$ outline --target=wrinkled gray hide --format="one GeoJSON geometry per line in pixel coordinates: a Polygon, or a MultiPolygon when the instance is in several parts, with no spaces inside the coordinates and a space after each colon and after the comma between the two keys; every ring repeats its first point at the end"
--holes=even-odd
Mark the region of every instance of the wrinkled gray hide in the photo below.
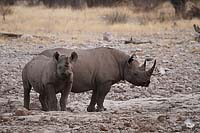
{"type": "Polygon", "coordinates": [[[24,107],[28,109],[29,109],[30,97],[30,93],[31,87],[33,87],[35,91],[39,93],[39,99],[41,103],[42,107],[42,110],[47,111],[53,111],[58,110],[57,105],[57,101],[56,94],[60,92],[61,93],[61,97],[60,102],[61,110],[66,110],[66,102],[70,91],[71,91],[73,80],[72,63],[76,61],[78,57],[78,55],[74,52],[73,51],[70,57],[68,57],[64,55],[59,56],[58,52],[55,52],[49,57],[42,55],[40,55],[34,58],[29,62],[26,64],[22,72],[22,76],[24,91],[24,107]]]}
{"type": "MultiPolygon", "coordinates": [[[[109,91],[112,85],[120,81],[121,80],[125,80],[137,86],[148,86],[150,82],[150,78],[156,65],[156,60],[153,66],[149,71],[145,71],[146,61],[141,67],[136,59],[135,61],[134,56],[130,56],[120,51],[115,49],[102,47],[103,48],[99,48],[84,50],[76,50],[79,56],[78,61],[74,65],[73,74],[74,72],[74,80],[72,90],[72,92],[78,93],[93,90],[91,101],[87,109],[88,112],[97,111],[101,111],[105,110],[103,103],[106,95],[109,91]],[[97,103],[97,109],[94,107],[97,103]]],[[[59,51],[59,52],[68,56],[73,50],[61,48],[55,48],[57,49],[44,50],[41,54],[46,56],[51,57],[55,51],[59,51]]]]}

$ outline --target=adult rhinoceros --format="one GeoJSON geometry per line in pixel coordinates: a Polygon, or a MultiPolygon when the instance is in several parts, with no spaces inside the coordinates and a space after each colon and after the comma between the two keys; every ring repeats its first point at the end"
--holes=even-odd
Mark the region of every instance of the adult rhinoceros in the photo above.
{"type": "Polygon", "coordinates": [[[139,66],[139,62],[132,57],[134,56],[130,56],[121,51],[111,48],[101,47],[99,48],[90,49],[84,50],[76,50],[60,48],[45,50],[40,54],[51,57],[55,51],[57,51],[68,56],[69,56],[71,52],[76,51],[79,56],[79,58],[73,67],[74,79],[72,90],[72,92],[77,93],[93,90],[93,91],[90,103],[87,109],[88,112],[101,111],[105,110],[103,104],[105,97],[110,90],[111,86],[121,80],[125,80],[137,86],[148,86],[150,82],[150,78],[156,65],[156,61],[154,61],[152,68],[145,72],[146,60],[142,66],[139,66]],[[94,107],[97,103],[97,109],[94,107]]]}

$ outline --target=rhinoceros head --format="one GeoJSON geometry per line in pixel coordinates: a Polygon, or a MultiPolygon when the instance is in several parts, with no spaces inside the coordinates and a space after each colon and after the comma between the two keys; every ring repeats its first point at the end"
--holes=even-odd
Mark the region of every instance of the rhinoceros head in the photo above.
{"type": "Polygon", "coordinates": [[[76,62],[76,61],[78,58],[78,56],[76,52],[72,52],[70,57],[68,57],[64,55],[59,55],[58,51],[57,53],[56,51],[53,56],[53,57],[57,64],[56,65],[57,76],[62,79],[66,79],[67,78],[71,75],[72,75],[72,64],[70,63],[75,62],[76,62]]]}
{"type": "Polygon", "coordinates": [[[148,86],[150,82],[150,78],[153,72],[156,65],[156,60],[155,60],[153,65],[152,68],[151,68],[147,71],[145,70],[146,66],[146,59],[143,65],[139,66],[139,62],[135,59],[134,58],[132,55],[127,61],[124,68],[124,79],[129,82],[133,84],[133,85],[140,86],[146,86],[146,87],[148,86]]]}

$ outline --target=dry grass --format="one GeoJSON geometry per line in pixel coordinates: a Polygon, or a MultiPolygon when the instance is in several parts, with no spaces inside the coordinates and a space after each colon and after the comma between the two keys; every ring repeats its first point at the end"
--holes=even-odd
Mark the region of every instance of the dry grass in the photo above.
{"type": "Polygon", "coordinates": [[[170,30],[174,28],[174,26],[178,26],[180,28],[190,28],[195,23],[200,23],[200,20],[193,20],[189,21],[183,20],[176,21],[176,25],[174,25],[173,15],[174,11],[169,8],[161,8],[163,9],[146,13],[137,13],[132,10],[126,8],[127,12],[129,12],[129,16],[130,20],[125,24],[117,24],[111,25],[107,24],[104,19],[105,15],[116,10],[125,10],[125,8],[95,8],[80,10],[73,10],[69,8],[61,9],[50,9],[43,7],[28,7],[17,6],[13,7],[14,14],[8,16],[5,22],[0,21],[0,31],[6,31],[24,33],[30,34],[45,35],[57,35],[65,37],[76,37],[81,40],[85,40],[91,33],[108,32],[119,32],[122,34],[127,34],[139,32],[155,32],[165,30],[170,30]],[[160,19],[162,19],[162,24],[160,20],[160,19]]]}
{"type": "Polygon", "coordinates": [[[0,5],[0,13],[2,16],[3,21],[5,21],[7,15],[9,15],[13,14],[13,10],[8,6],[4,6],[0,5]]]}
{"type": "Polygon", "coordinates": [[[129,10],[126,9],[128,8],[123,8],[119,9],[117,11],[117,9],[110,12],[105,15],[104,20],[107,21],[108,24],[116,24],[120,23],[124,24],[128,22],[130,15],[131,17],[132,12],[129,10]]]}

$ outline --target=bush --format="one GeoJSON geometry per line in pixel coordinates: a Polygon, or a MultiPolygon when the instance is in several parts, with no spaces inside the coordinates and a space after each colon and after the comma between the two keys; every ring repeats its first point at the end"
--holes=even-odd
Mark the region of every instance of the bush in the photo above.
{"type": "Polygon", "coordinates": [[[119,10],[115,10],[110,13],[105,15],[105,20],[110,24],[123,23],[127,23],[129,16],[128,12],[119,10]]]}
{"type": "Polygon", "coordinates": [[[71,5],[72,9],[83,9],[87,7],[87,2],[86,4],[85,0],[73,0],[72,2],[71,0],[71,5]]]}
{"type": "Polygon", "coordinates": [[[7,15],[13,14],[13,9],[12,11],[11,7],[7,6],[4,6],[0,5],[0,15],[2,15],[2,19],[5,21],[6,14],[7,15]]]}

